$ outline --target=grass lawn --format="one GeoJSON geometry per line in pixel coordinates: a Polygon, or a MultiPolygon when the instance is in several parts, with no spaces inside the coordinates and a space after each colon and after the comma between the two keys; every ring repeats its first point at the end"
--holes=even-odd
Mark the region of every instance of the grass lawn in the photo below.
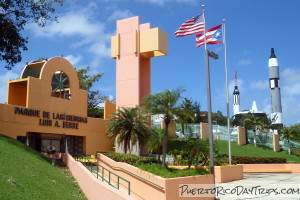
{"type": "Polygon", "coordinates": [[[0,200],[7,200],[13,199],[20,200],[64,200],[87,199],[67,169],[63,169],[55,166],[52,166],[46,158],[30,148],[14,139],[1,135],[0,136],[0,200]]]}
{"type": "MultiPolygon", "coordinates": [[[[281,157],[286,158],[288,162],[296,163],[300,163],[300,156],[296,155],[289,155],[286,151],[276,152],[275,152],[271,149],[263,147],[254,147],[253,144],[249,144],[242,146],[238,146],[236,142],[231,142],[232,155],[237,156],[246,156],[265,157],[281,157]]],[[[219,150],[221,154],[227,154],[228,156],[228,143],[227,141],[219,140],[214,140],[217,145],[219,150]]]]}

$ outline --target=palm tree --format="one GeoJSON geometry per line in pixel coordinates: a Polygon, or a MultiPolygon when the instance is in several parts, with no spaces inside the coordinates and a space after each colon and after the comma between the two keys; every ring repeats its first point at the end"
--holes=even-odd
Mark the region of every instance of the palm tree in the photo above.
{"type": "Polygon", "coordinates": [[[254,115],[250,115],[250,117],[246,119],[245,118],[244,124],[246,129],[252,129],[254,134],[254,145],[256,148],[256,132],[263,129],[264,128],[264,124],[261,118],[254,115]]]}
{"type": "Polygon", "coordinates": [[[128,149],[130,150],[130,144],[134,145],[138,142],[139,145],[142,145],[145,141],[147,137],[147,134],[149,130],[147,126],[146,127],[147,120],[146,116],[143,116],[140,111],[139,108],[121,108],[117,110],[117,112],[112,115],[112,118],[105,124],[108,126],[107,133],[109,137],[114,137],[118,136],[118,141],[117,139],[118,144],[123,143],[124,151],[125,155],[126,154],[128,149]]]}
{"type": "Polygon", "coordinates": [[[286,139],[288,143],[288,154],[291,154],[291,147],[290,138],[291,140],[294,136],[295,138],[296,130],[294,127],[283,127],[282,132],[282,139],[286,139]]]}
{"type": "Polygon", "coordinates": [[[164,130],[158,127],[152,127],[150,130],[150,134],[147,140],[146,145],[147,150],[152,153],[155,150],[158,155],[158,162],[161,163],[160,156],[162,152],[163,142],[164,134],[164,130]]]}
{"type": "Polygon", "coordinates": [[[143,103],[143,107],[145,111],[153,115],[160,114],[164,115],[163,120],[165,125],[164,128],[163,151],[162,162],[162,166],[166,166],[167,142],[168,144],[168,128],[171,121],[175,119],[175,117],[180,111],[179,107],[178,106],[178,102],[181,97],[181,93],[185,90],[177,88],[179,89],[173,90],[169,89],[159,93],[151,95],[149,95],[144,99],[143,103]]]}
{"type": "Polygon", "coordinates": [[[192,139],[190,139],[187,143],[183,150],[185,152],[189,155],[188,160],[188,168],[189,170],[191,166],[193,162],[193,161],[198,154],[199,157],[199,155],[203,158],[204,162],[207,162],[207,160],[209,153],[209,147],[208,140],[192,139]]]}

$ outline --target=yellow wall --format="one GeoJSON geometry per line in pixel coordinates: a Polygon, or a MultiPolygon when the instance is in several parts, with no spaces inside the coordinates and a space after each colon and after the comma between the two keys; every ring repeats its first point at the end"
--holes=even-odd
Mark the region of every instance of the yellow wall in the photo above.
{"type": "Polygon", "coordinates": [[[8,91],[8,96],[7,100],[8,104],[10,104],[22,106],[26,106],[27,98],[27,79],[23,81],[22,81],[19,83],[12,81],[11,82],[13,83],[9,84],[8,91]]]}
{"type": "Polygon", "coordinates": [[[30,76],[24,79],[9,81],[8,104],[0,104],[0,134],[6,135],[13,138],[17,138],[17,136],[25,136],[29,132],[37,133],[62,134],[73,136],[80,136],[84,137],[83,151],[89,154],[93,154],[98,150],[113,150],[113,139],[108,138],[106,134],[106,128],[105,123],[107,120],[87,117],[87,91],[80,89],[76,70],[74,68],[66,59],[59,57],[54,57],[45,62],[41,69],[39,78],[30,77],[30,76]],[[69,80],[71,100],[53,97],[51,96],[52,88],[52,78],[56,71],[62,71],[68,76],[69,80]],[[79,122],[74,122],[75,126],[79,126],[77,130],[76,128],[63,127],[64,122],[68,122],[65,120],[60,120],[55,117],[56,114],[62,114],[80,117],[84,119],[87,118],[87,123],[79,122]],[[30,116],[20,113],[15,113],[16,107],[23,109],[30,109],[40,113],[38,116],[30,116]],[[51,121],[52,125],[50,126],[45,126],[42,122],[45,120],[51,121]],[[47,112],[50,116],[44,116],[47,112]]]}
{"type": "Polygon", "coordinates": [[[104,119],[110,120],[108,119],[110,119],[112,114],[116,112],[116,104],[108,102],[105,102],[104,105],[104,119]]]}

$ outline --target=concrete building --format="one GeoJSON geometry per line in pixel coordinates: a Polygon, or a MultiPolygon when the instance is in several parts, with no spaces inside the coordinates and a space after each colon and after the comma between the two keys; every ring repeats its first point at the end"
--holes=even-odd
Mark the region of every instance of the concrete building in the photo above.
{"type": "MultiPolygon", "coordinates": [[[[83,154],[81,153],[93,154],[98,150],[113,150],[113,140],[107,137],[105,132],[106,128],[104,119],[92,118],[87,116],[87,91],[80,89],[77,73],[71,63],[62,57],[55,57],[48,60],[32,62],[26,65],[21,74],[20,79],[8,81],[7,104],[0,104],[0,133],[19,140],[27,144],[38,151],[45,152],[48,146],[53,145],[57,152],[68,152],[72,154],[83,154]]],[[[110,105],[105,109],[106,116],[113,112],[115,107],[110,105]]]]}

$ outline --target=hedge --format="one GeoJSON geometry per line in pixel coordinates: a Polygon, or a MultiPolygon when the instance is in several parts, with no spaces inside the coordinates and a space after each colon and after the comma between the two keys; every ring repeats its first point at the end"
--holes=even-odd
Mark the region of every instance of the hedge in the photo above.
{"type": "Polygon", "coordinates": [[[118,162],[124,162],[133,165],[145,164],[158,163],[158,160],[156,158],[152,157],[134,156],[136,155],[125,154],[113,152],[109,152],[97,151],[97,153],[101,153],[114,160],[118,162]]]}
{"type": "Polygon", "coordinates": [[[286,158],[274,157],[258,157],[240,156],[232,156],[232,163],[235,164],[263,164],[280,163],[286,163],[287,161],[287,159],[286,158]]]}

